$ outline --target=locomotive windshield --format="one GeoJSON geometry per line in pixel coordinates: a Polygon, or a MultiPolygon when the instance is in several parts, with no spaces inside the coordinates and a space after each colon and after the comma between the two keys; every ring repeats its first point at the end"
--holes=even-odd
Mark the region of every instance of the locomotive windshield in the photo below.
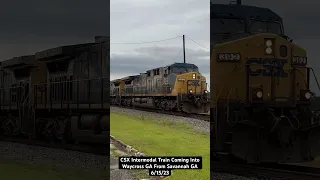
{"type": "Polygon", "coordinates": [[[263,21],[255,20],[251,20],[250,23],[250,30],[251,34],[268,33],[272,33],[280,35],[283,34],[283,31],[281,27],[281,23],[279,22],[263,21]]]}
{"type": "Polygon", "coordinates": [[[245,23],[243,19],[233,18],[235,19],[227,18],[219,18],[215,19],[211,19],[210,24],[211,22],[211,34],[234,34],[245,33],[245,23]]]}
{"type": "Polygon", "coordinates": [[[211,18],[211,23],[210,21],[211,27],[210,26],[211,31],[211,35],[210,36],[212,45],[238,39],[247,36],[246,31],[246,27],[245,20],[240,18],[233,18],[227,17],[229,18],[221,17],[217,17],[215,18],[211,18]]]}
{"type": "Polygon", "coordinates": [[[176,74],[180,74],[190,72],[199,72],[198,69],[199,68],[192,68],[178,67],[173,67],[171,72],[176,74]]]}
{"type": "Polygon", "coordinates": [[[168,68],[170,71],[170,73],[180,74],[184,73],[193,72],[199,72],[199,71],[197,66],[193,64],[183,63],[175,63],[168,67],[168,68]]]}
{"type": "Polygon", "coordinates": [[[211,44],[215,45],[216,44],[230,41],[235,40],[249,36],[253,34],[266,33],[273,33],[278,35],[282,35],[285,33],[283,31],[282,18],[274,12],[267,8],[262,8],[253,6],[237,5],[215,4],[211,4],[210,11],[211,16],[210,21],[210,26],[211,44]]]}

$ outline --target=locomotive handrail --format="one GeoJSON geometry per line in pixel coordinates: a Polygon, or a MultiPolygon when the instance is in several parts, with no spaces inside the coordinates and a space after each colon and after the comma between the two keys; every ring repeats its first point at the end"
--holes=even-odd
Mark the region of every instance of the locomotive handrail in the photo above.
{"type": "MultiPolygon", "coordinates": [[[[299,68],[311,69],[313,75],[316,81],[317,86],[320,91],[320,86],[318,80],[312,67],[299,66],[299,68]]],[[[297,71],[304,77],[304,76],[301,71],[295,68],[291,69],[293,70],[293,69],[297,71]]],[[[307,83],[305,79],[304,80],[304,81],[307,86],[307,83]]]]}
{"type": "Polygon", "coordinates": [[[320,90],[320,86],[317,78],[313,69],[314,68],[309,67],[307,68],[311,69],[317,84],[319,90],[320,90]]]}
{"type": "Polygon", "coordinates": [[[298,71],[302,77],[303,77],[306,88],[308,86],[308,82],[304,79],[305,77],[305,75],[299,70],[295,68],[292,68],[290,72],[290,73],[294,71],[292,70],[297,71],[298,71]]]}
{"type": "Polygon", "coordinates": [[[105,101],[103,97],[104,97],[105,90],[108,90],[103,88],[103,84],[106,84],[105,80],[106,80],[110,79],[107,77],[101,77],[97,78],[83,79],[69,80],[54,82],[48,82],[35,84],[33,85],[34,87],[33,91],[38,91],[37,87],[42,87],[46,89],[50,87],[48,86],[53,86],[61,84],[66,84],[65,88],[69,88],[72,87],[68,84],[70,83],[74,84],[76,90],[74,99],[70,99],[69,92],[68,94],[69,89],[64,89],[61,87],[57,89],[61,94],[57,95],[60,97],[51,96],[53,95],[48,93],[50,92],[51,93],[56,91],[56,90],[41,92],[40,97],[40,99],[37,99],[38,96],[36,92],[34,92],[35,94],[35,99],[34,103],[36,107],[39,103],[43,104],[44,102],[44,108],[47,108],[47,105],[49,105],[49,108],[52,109],[52,105],[55,104],[59,103],[60,104],[60,108],[70,108],[70,103],[75,103],[77,109],[80,108],[80,101],[86,101],[86,103],[91,109],[93,103],[92,100],[93,93],[95,93],[95,88],[92,92],[91,82],[98,82],[102,81],[101,86],[99,92],[101,89],[101,108],[104,108],[104,105],[105,101]],[[79,84],[80,84],[85,82],[86,86],[86,92],[79,92],[79,84]],[[87,93],[85,99],[80,100],[81,93],[87,93]],[[66,107],[63,106],[66,105],[66,107]]]}
{"type": "Polygon", "coordinates": [[[35,84],[33,85],[37,85],[52,84],[57,84],[61,83],[74,82],[89,81],[94,80],[109,79],[108,77],[100,77],[98,78],[83,79],[68,80],[63,81],[51,82],[41,83],[35,84]]]}
{"type": "Polygon", "coordinates": [[[29,93],[28,94],[24,100],[22,104],[22,106],[26,106],[25,105],[27,101],[30,96],[30,95],[33,91],[33,87],[31,87],[29,93]]]}

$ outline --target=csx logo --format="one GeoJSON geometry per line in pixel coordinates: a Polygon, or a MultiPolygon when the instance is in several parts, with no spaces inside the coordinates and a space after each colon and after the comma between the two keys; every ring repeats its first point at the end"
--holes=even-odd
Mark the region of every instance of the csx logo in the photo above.
{"type": "Polygon", "coordinates": [[[265,76],[272,76],[272,75],[280,77],[288,77],[288,73],[286,71],[285,73],[284,67],[288,62],[287,60],[281,59],[269,59],[255,58],[251,58],[247,60],[247,64],[249,65],[249,74],[252,76],[260,76],[258,75],[265,76]],[[262,65],[262,69],[261,67],[262,65]]]}
{"type": "Polygon", "coordinates": [[[120,162],[130,162],[130,158],[126,158],[122,157],[120,158],[120,162]]]}
{"type": "Polygon", "coordinates": [[[193,86],[200,86],[200,81],[198,80],[189,80],[188,83],[188,85],[193,86]]]}

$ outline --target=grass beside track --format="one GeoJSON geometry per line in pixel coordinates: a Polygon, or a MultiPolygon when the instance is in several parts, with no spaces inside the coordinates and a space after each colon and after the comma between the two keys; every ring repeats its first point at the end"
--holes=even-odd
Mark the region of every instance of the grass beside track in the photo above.
{"type": "Polygon", "coordinates": [[[57,168],[53,166],[43,166],[32,164],[24,164],[6,160],[1,159],[0,168],[0,179],[9,180],[23,180],[21,179],[28,180],[85,180],[92,179],[90,180],[101,179],[106,179],[108,173],[96,175],[98,174],[96,173],[92,172],[84,172],[79,169],[79,171],[71,170],[73,171],[62,170],[57,168]]]}
{"type": "Polygon", "coordinates": [[[170,180],[191,180],[195,179],[200,180],[210,180],[210,138],[209,134],[203,134],[195,132],[192,127],[184,123],[179,123],[166,120],[155,120],[145,119],[143,116],[135,117],[123,114],[119,114],[111,113],[110,124],[110,128],[111,134],[125,143],[144,153],[149,156],[203,156],[203,170],[174,170],[172,176],[167,179],[170,180]]]}

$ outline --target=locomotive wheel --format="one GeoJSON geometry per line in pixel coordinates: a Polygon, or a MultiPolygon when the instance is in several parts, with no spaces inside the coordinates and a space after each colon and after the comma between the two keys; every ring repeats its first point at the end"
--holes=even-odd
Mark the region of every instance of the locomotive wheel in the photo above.
{"type": "Polygon", "coordinates": [[[1,127],[2,130],[3,128],[3,132],[5,135],[14,136],[15,136],[19,134],[19,129],[15,121],[15,119],[8,117],[3,123],[1,127]]]}

